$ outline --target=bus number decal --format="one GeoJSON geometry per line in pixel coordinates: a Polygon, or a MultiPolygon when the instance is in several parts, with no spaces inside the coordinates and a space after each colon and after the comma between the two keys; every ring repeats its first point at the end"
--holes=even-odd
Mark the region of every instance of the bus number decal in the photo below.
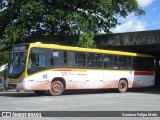
{"type": "Polygon", "coordinates": [[[67,75],[67,72],[61,72],[62,75],[65,76],[67,75]]]}

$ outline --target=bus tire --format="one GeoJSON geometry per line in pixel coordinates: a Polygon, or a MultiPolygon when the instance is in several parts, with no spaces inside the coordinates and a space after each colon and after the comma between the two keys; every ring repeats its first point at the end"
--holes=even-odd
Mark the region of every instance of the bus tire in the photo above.
{"type": "Polygon", "coordinates": [[[122,79],[122,80],[119,81],[118,86],[118,92],[123,93],[125,93],[127,91],[128,87],[127,81],[122,79]]]}
{"type": "Polygon", "coordinates": [[[53,81],[50,86],[49,93],[53,96],[57,96],[62,94],[64,90],[64,86],[62,82],[60,81],[53,81]]]}
{"type": "Polygon", "coordinates": [[[33,92],[37,94],[37,95],[41,95],[45,94],[46,91],[36,90],[33,92]]]}

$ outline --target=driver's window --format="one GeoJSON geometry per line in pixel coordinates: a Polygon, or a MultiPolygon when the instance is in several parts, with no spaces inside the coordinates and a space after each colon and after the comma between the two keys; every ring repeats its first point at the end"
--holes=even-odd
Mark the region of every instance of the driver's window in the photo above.
{"type": "Polygon", "coordinates": [[[44,54],[39,54],[39,64],[38,62],[39,66],[40,67],[46,67],[46,55],[44,54]]]}
{"type": "Polygon", "coordinates": [[[29,59],[28,65],[28,69],[30,69],[34,67],[46,67],[46,54],[40,53],[41,54],[35,53],[31,53],[29,59]]]}

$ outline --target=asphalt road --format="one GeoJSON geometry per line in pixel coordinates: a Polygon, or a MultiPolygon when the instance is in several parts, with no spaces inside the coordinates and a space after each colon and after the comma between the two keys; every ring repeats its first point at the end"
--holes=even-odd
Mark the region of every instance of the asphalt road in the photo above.
{"type": "MultiPolygon", "coordinates": [[[[130,90],[126,93],[117,93],[113,90],[98,90],[73,91],[69,91],[65,92],[62,96],[51,96],[47,94],[42,96],[37,95],[32,92],[1,92],[0,95],[0,111],[160,111],[160,89],[146,88],[142,89],[132,89],[130,90]]],[[[79,118],[78,117],[74,118],[66,118],[62,117],[58,118],[57,117],[53,120],[58,119],[68,119],[66,120],[75,119],[81,119],[85,120],[83,117],[79,118]]],[[[100,117],[102,118],[92,117],[87,117],[86,119],[99,119],[97,120],[102,119],[106,120],[107,119],[112,119],[107,117],[108,118],[100,117]]],[[[125,120],[130,119],[136,119],[133,117],[124,117],[118,118],[116,117],[117,120],[121,119],[125,120]]],[[[148,117],[144,119],[150,120],[152,119],[148,117]]],[[[44,118],[46,119],[52,119],[54,118],[49,117],[51,118],[44,118]]],[[[137,119],[142,119],[142,117],[138,117],[137,119]]],[[[154,117],[154,119],[159,119],[158,117],[154,117]]],[[[7,118],[2,118],[5,119],[9,119],[7,118]]],[[[39,120],[43,119],[43,118],[39,119],[38,117],[39,120]]]]}

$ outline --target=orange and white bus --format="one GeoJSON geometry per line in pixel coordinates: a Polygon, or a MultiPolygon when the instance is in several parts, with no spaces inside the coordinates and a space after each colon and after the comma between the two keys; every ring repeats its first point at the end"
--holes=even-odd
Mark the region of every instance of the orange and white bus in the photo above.
{"type": "Polygon", "coordinates": [[[32,90],[38,94],[42,94],[48,91],[52,95],[61,95],[65,90],[88,89],[111,89],[116,88],[119,92],[123,93],[127,91],[127,88],[144,87],[150,86],[154,85],[155,80],[154,63],[154,56],[142,54],[127,52],[95,49],[65,46],[51,44],[33,43],[29,43],[27,44],[20,44],[13,46],[12,52],[11,61],[9,65],[8,76],[8,84],[9,88],[15,88],[21,90],[32,90]]]}

